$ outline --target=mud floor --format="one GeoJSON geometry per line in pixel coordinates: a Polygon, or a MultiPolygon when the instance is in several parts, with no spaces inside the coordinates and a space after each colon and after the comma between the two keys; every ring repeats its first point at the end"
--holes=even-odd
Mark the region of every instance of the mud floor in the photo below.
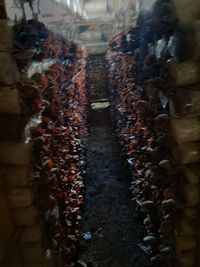
{"type": "MultiPolygon", "coordinates": [[[[90,134],[88,140],[88,166],[86,176],[86,201],[82,211],[82,215],[81,236],[77,266],[90,267],[151,267],[150,260],[138,246],[139,240],[141,237],[141,230],[136,222],[134,218],[134,209],[129,189],[130,183],[124,167],[122,159],[120,157],[120,149],[113,131],[110,115],[109,107],[91,110],[90,119],[90,134]]],[[[103,97],[109,97],[102,88],[103,97]]],[[[92,87],[92,93],[94,96],[94,87],[92,87]]],[[[97,95],[102,98],[101,92],[97,95]]]]}
{"type": "Polygon", "coordinates": [[[88,58],[88,62],[87,71],[88,75],[87,80],[88,80],[89,90],[90,100],[95,102],[103,99],[107,99],[108,95],[108,90],[107,71],[107,63],[105,59],[105,58],[100,55],[96,55],[98,56],[92,56],[88,58]]]}

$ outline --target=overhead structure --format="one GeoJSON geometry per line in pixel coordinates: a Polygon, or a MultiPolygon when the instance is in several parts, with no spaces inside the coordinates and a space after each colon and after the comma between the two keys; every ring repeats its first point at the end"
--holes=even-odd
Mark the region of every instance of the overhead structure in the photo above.
{"type": "Polygon", "coordinates": [[[31,9],[28,0],[5,0],[7,7],[8,16],[13,20],[19,20],[19,22],[24,15],[27,19],[36,18],[43,22],[49,29],[60,32],[70,40],[74,40],[90,47],[95,43],[95,47],[106,47],[106,43],[113,35],[118,33],[118,32],[127,28],[134,23],[138,10],[138,4],[143,0],[32,0],[33,8],[31,9]]]}
{"type": "Polygon", "coordinates": [[[138,10],[140,0],[95,0],[74,0],[76,1],[68,0],[54,0],[57,4],[63,7],[68,9],[74,16],[70,23],[66,23],[65,20],[63,27],[67,28],[68,38],[76,39],[78,41],[88,44],[88,48],[94,45],[96,47],[105,47],[106,42],[115,34],[133,24],[135,20],[138,10]]]}

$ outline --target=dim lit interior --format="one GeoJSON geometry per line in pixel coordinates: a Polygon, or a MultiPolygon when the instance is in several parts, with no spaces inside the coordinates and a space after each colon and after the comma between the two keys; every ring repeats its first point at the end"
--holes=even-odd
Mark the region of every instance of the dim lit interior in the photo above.
{"type": "Polygon", "coordinates": [[[200,0],[0,0],[0,267],[200,267],[200,115],[200,0]]]}

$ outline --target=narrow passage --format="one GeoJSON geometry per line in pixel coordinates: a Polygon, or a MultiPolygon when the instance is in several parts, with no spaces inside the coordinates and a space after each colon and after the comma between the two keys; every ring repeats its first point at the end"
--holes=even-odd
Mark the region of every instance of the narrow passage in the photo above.
{"type": "MultiPolygon", "coordinates": [[[[78,266],[103,267],[147,267],[151,266],[148,258],[138,246],[139,236],[141,232],[136,223],[134,217],[134,207],[129,189],[130,183],[123,165],[123,161],[120,157],[120,149],[114,134],[111,120],[109,107],[98,108],[90,111],[90,133],[88,143],[88,166],[86,176],[86,202],[83,208],[82,214],[81,237],[78,259],[78,266]]],[[[103,64],[104,58],[100,61],[98,57],[99,64],[93,64],[93,59],[89,62],[97,68],[103,64]]],[[[92,92],[94,97],[95,87],[90,83],[92,86],[92,92]]],[[[105,90],[101,89],[103,94],[103,98],[105,98],[105,90]]],[[[99,71],[105,71],[105,69],[100,68],[99,71]]],[[[99,97],[101,97],[98,91],[99,97]]]]}

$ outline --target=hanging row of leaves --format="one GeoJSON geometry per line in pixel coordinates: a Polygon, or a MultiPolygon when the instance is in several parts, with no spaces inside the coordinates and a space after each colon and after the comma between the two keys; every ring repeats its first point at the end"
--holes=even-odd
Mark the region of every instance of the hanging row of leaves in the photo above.
{"type": "Polygon", "coordinates": [[[22,75],[23,81],[17,81],[17,87],[21,94],[23,100],[22,103],[24,115],[30,116],[37,113],[41,110],[41,94],[49,81],[47,75],[38,76],[37,69],[33,71],[34,77],[31,79],[27,78],[27,71],[33,63],[39,64],[41,62],[45,62],[49,60],[54,63],[61,63],[66,67],[62,70],[63,74],[62,76],[54,76],[58,83],[67,83],[73,77],[74,73],[78,72],[78,67],[76,63],[80,58],[77,52],[77,48],[75,44],[66,40],[62,35],[49,31],[44,24],[35,20],[30,20],[25,23],[21,23],[14,26],[14,38],[13,55],[17,63],[22,75]],[[40,84],[34,82],[38,79],[40,79],[40,84]]]}
{"type": "Polygon", "coordinates": [[[177,27],[177,22],[171,1],[162,1],[156,1],[151,11],[140,15],[137,22],[137,27],[131,29],[126,33],[123,32],[111,40],[110,47],[107,57],[110,68],[110,85],[112,109],[113,117],[123,154],[127,162],[131,174],[132,182],[130,188],[138,211],[139,219],[141,219],[146,233],[140,246],[144,251],[150,255],[151,261],[160,266],[177,266],[176,257],[176,245],[181,242],[184,244],[184,240],[177,239],[177,234],[180,229],[189,229],[189,224],[185,221],[180,220],[186,202],[184,192],[185,179],[180,166],[173,158],[172,151],[174,144],[171,134],[169,113],[168,109],[169,99],[174,93],[174,85],[171,79],[167,64],[167,60],[175,58],[183,61],[188,55],[181,53],[180,48],[180,33],[177,27]]]}
{"type": "Polygon", "coordinates": [[[76,58],[76,49],[77,49],[76,45],[72,42],[67,41],[62,35],[53,32],[48,30],[43,23],[39,22],[36,20],[30,20],[25,23],[23,22],[17,24],[13,27],[15,39],[14,40],[13,55],[16,60],[21,71],[26,71],[28,66],[34,61],[40,62],[46,59],[53,59],[57,61],[61,61],[71,67],[74,62],[76,58]]]}
{"type": "Polygon", "coordinates": [[[79,238],[80,212],[80,206],[83,202],[83,198],[84,176],[86,160],[85,155],[85,144],[84,139],[87,133],[86,129],[87,117],[87,102],[85,88],[85,73],[84,68],[71,85],[65,88],[61,88],[63,83],[54,82],[55,77],[63,76],[61,66],[54,65],[49,70],[51,74],[48,78],[48,84],[47,88],[43,94],[43,108],[41,122],[33,131],[34,143],[35,143],[34,178],[39,180],[41,184],[40,188],[44,197],[38,199],[38,207],[41,212],[42,220],[44,224],[45,236],[45,248],[51,251],[52,256],[62,254],[66,266],[74,266],[73,263],[76,250],[76,244],[79,238]]]}
{"type": "Polygon", "coordinates": [[[80,213],[80,207],[83,202],[83,197],[84,177],[86,160],[85,149],[86,145],[84,141],[87,133],[87,108],[86,85],[85,81],[86,73],[86,52],[81,50],[74,44],[69,44],[62,36],[49,31],[45,27],[42,23],[31,20],[26,23],[15,26],[15,38],[14,55],[22,72],[24,72],[33,61],[41,62],[47,59],[54,60],[52,65],[43,73],[36,72],[31,78],[25,78],[16,84],[22,96],[23,113],[27,116],[37,116],[37,124],[31,127],[32,138],[34,143],[33,168],[33,176],[34,180],[37,185],[37,193],[36,204],[40,213],[40,220],[44,233],[43,245],[49,256],[56,259],[61,258],[65,267],[74,266],[77,241],[79,237],[80,213]]]}
{"type": "Polygon", "coordinates": [[[169,117],[167,113],[161,106],[159,101],[148,100],[144,97],[144,93],[140,87],[137,87],[132,77],[132,72],[128,72],[126,68],[130,67],[135,64],[135,61],[127,56],[120,55],[110,52],[109,57],[109,62],[112,63],[110,82],[111,86],[112,104],[112,111],[114,119],[116,122],[116,129],[119,139],[120,144],[132,177],[131,189],[137,208],[139,214],[139,218],[143,220],[146,235],[140,245],[142,249],[150,255],[153,262],[160,263],[165,262],[166,259],[171,260],[174,258],[175,246],[174,248],[175,229],[174,220],[178,212],[177,205],[178,191],[182,189],[177,184],[182,182],[182,177],[177,174],[175,163],[173,161],[170,149],[172,144],[169,128],[169,117]],[[120,69],[127,71],[126,75],[120,73],[120,69]]]}

